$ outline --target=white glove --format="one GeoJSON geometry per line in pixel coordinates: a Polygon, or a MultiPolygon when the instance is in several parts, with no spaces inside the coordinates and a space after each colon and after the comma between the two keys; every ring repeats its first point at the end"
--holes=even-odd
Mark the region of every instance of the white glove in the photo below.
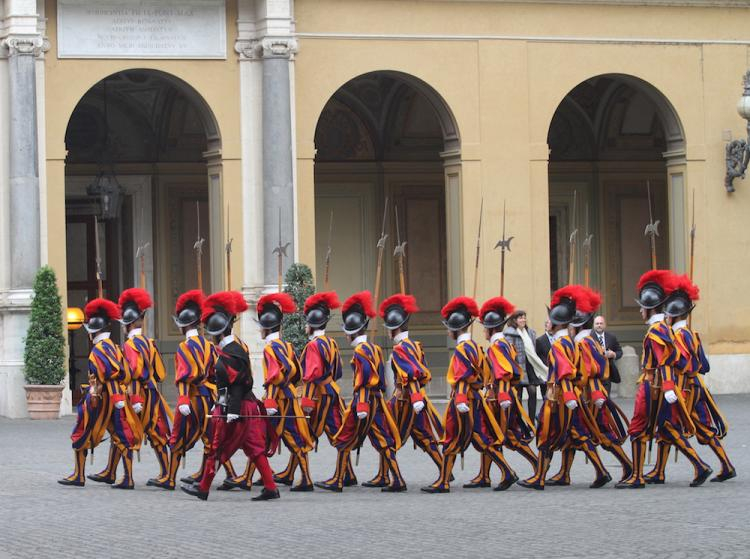
{"type": "Polygon", "coordinates": [[[133,405],[133,410],[136,411],[134,412],[139,414],[142,412],[143,408],[143,404],[139,402],[134,404],[133,405]]]}
{"type": "Polygon", "coordinates": [[[239,419],[239,415],[238,414],[228,413],[226,419],[227,419],[227,423],[230,423],[239,419]]]}
{"type": "Polygon", "coordinates": [[[422,412],[425,407],[425,405],[423,401],[417,401],[412,404],[415,413],[420,414],[418,413],[422,412]]]}
{"type": "Polygon", "coordinates": [[[116,409],[123,409],[125,406],[125,401],[123,400],[119,400],[121,401],[117,401],[114,405],[116,409]]]}
{"type": "Polygon", "coordinates": [[[359,411],[361,412],[357,412],[357,418],[360,420],[365,419],[368,415],[368,413],[364,411],[359,411]]]}
{"type": "Polygon", "coordinates": [[[191,411],[190,406],[186,404],[178,405],[178,409],[180,413],[184,416],[186,416],[190,415],[191,411]]]}
{"type": "Polygon", "coordinates": [[[604,398],[601,398],[594,401],[594,406],[595,404],[596,408],[601,409],[604,405],[606,401],[604,398]]]}
{"type": "Polygon", "coordinates": [[[315,408],[309,407],[303,407],[303,411],[304,413],[309,415],[313,410],[315,408]]]}
{"type": "Polygon", "coordinates": [[[511,401],[509,400],[503,400],[499,402],[500,407],[503,409],[507,409],[511,407],[511,401]]]}
{"type": "Polygon", "coordinates": [[[570,400],[565,402],[566,407],[570,410],[575,410],[578,406],[578,404],[576,400],[570,400]]]}
{"type": "Polygon", "coordinates": [[[266,411],[268,415],[276,415],[278,412],[279,411],[275,408],[266,408],[266,411]]]}
{"type": "Polygon", "coordinates": [[[463,413],[461,414],[467,413],[471,410],[468,404],[463,402],[461,403],[456,404],[456,407],[459,413],[463,413]]]}
{"type": "Polygon", "coordinates": [[[94,395],[96,392],[94,387],[92,386],[90,386],[89,389],[89,394],[94,395]]]}
{"type": "Polygon", "coordinates": [[[670,404],[675,404],[678,400],[677,394],[673,390],[669,390],[664,393],[664,397],[666,401],[670,404]]]}

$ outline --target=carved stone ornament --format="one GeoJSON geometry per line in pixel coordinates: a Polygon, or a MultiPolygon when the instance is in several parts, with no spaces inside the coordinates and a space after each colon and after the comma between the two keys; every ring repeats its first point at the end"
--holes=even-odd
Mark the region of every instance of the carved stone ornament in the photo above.
{"type": "Polygon", "coordinates": [[[748,139],[741,139],[735,140],[727,144],[726,148],[726,161],[725,188],[730,193],[734,192],[735,188],[733,184],[734,179],[739,177],[744,179],[746,171],[750,162],[750,70],[744,75],[743,82],[743,95],[738,104],[738,114],[747,121],[747,129],[748,139]]]}
{"type": "Polygon", "coordinates": [[[8,56],[21,55],[28,55],[39,56],[50,49],[50,44],[48,40],[37,35],[22,36],[12,36],[5,38],[2,42],[2,47],[8,50],[8,56]]]}
{"type": "Polygon", "coordinates": [[[260,41],[260,47],[262,50],[262,55],[264,58],[273,57],[288,58],[292,59],[294,55],[298,52],[298,44],[295,39],[288,37],[266,37],[260,41]]]}
{"type": "Polygon", "coordinates": [[[235,51],[239,56],[240,60],[259,60],[262,56],[262,49],[259,40],[253,39],[238,39],[235,43],[234,47],[235,51]]]}

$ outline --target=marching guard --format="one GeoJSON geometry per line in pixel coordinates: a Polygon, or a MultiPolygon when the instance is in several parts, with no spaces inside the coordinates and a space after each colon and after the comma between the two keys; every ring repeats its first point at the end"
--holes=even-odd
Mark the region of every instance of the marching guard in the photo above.
{"type": "Polygon", "coordinates": [[[501,431],[480,389],[491,384],[481,348],[471,338],[469,328],[479,312],[475,301],[468,297],[458,297],[447,303],[441,311],[444,324],[456,342],[456,346],[448,367],[447,380],[452,389],[449,403],[445,413],[445,434],[443,440],[443,458],[438,479],[432,484],[420,489],[427,493],[449,493],[453,467],[457,456],[473,444],[480,453],[489,455],[490,459],[501,468],[503,478],[495,490],[506,490],[519,479],[505,460],[500,448],[504,439],[501,431]]]}
{"type": "MultiPolygon", "coordinates": [[[[704,375],[710,371],[710,366],[698,333],[691,329],[688,319],[699,297],[699,290],[688,276],[676,276],[675,289],[669,296],[665,304],[665,313],[671,322],[676,347],[681,357],[679,364],[679,373],[680,387],[685,398],[687,407],[694,425],[696,438],[700,444],[709,446],[721,463],[721,472],[712,478],[711,482],[722,482],[736,477],[736,471],[729,459],[721,442],[728,430],[727,423],[713,397],[705,384],[704,375]]],[[[671,445],[667,440],[659,442],[656,467],[652,471],[644,476],[646,483],[664,484],[666,466],[671,445]]]]}
{"type": "MultiPolygon", "coordinates": [[[[334,445],[334,437],[343,424],[344,405],[337,382],[342,377],[342,364],[338,345],[332,337],[326,335],[326,328],[331,316],[331,311],[341,306],[337,294],[331,291],[314,294],[306,299],[303,309],[309,341],[302,352],[301,361],[303,384],[301,402],[304,413],[310,416],[309,423],[309,431],[316,446],[324,431],[330,443],[334,445]]],[[[290,455],[289,462],[285,470],[276,475],[277,481],[291,486],[298,463],[296,455],[290,455]]],[[[344,487],[357,485],[357,479],[352,468],[351,459],[347,455],[344,466],[344,487]]]]}
{"type": "Polygon", "coordinates": [[[596,450],[596,445],[599,441],[598,431],[584,405],[581,389],[576,384],[576,380],[580,383],[576,343],[570,337],[569,326],[576,321],[577,311],[579,317],[593,312],[590,296],[584,286],[570,285],[557,290],[552,297],[549,313],[549,319],[552,325],[553,342],[549,354],[549,375],[547,396],[540,411],[537,426],[537,440],[538,458],[534,476],[519,482],[520,486],[540,490],[545,488],[545,479],[554,451],[562,451],[563,459],[561,470],[551,481],[556,485],[565,485],[566,460],[571,462],[576,450],[582,450],[591,462],[596,472],[596,479],[590,484],[590,488],[599,488],[611,481],[611,477],[604,466],[596,450]]]}
{"type": "MultiPolygon", "coordinates": [[[[411,436],[416,446],[429,455],[439,469],[442,463],[442,456],[438,447],[438,442],[444,435],[442,419],[427,395],[426,388],[431,379],[431,373],[426,363],[421,343],[410,338],[408,328],[410,316],[419,311],[415,299],[412,295],[396,294],[382,301],[379,312],[389,335],[393,341],[391,368],[395,382],[396,389],[389,405],[403,444],[411,436]]],[[[378,473],[375,478],[363,483],[364,487],[385,487],[390,485],[387,468],[381,454],[378,473]]]]}
{"type": "Polygon", "coordinates": [[[131,380],[129,368],[119,347],[110,339],[112,323],[121,318],[119,307],[111,301],[101,298],[89,301],[84,310],[86,321],[84,325],[93,346],[89,355],[88,369],[89,383],[88,390],[78,406],[76,423],[71,437],[75,458],[74,474],[57,481],[64,486],[85,486],[85,460],[89,450],[93,453],[95,447],[103,440],[105,433],[109,432],[111,443],[123,462],[124,474],[120,482],[111,484],[114,489],[133,489],[132,462],[133,449],[140,445],[142,434],[141,425],[127,398],[127,388],[131,380]]]}
{"type": "Polygon", "coordinates": [[[317,487],[337,492],[342,491],[346,474],[346,467],[352,450],[359,450],[365,438],[369,437],[371,444],[382,457],[389,471],[390,485],[380,488],[384,492],[401,492],[407,489],[396,459],[396,451],[401,445],[398,429],[383,396],[385,385],[382,347],[368,341],[366,331],[370,318],[375,316],[370,291],[364,291],[349,297],[342,306],[343,328],[354,350],[351,364],[353,371],[353,398],[343,415],[341,428],[332,438],[338,452],[335,474],[328,481],[314,483],[317,487]]]}
{"type": "Polygon", "coordinates": [[[209,431],[212,437],[207,453],[202,475],[198,482],[181,486],[181,490],[204,501],[208,498],[211,484],[215,476],[217,460],[222,464],[226,463],[237,450],[242,449],[260,473],[264,488],[260,495],[250,500],[257,501],[278,499],[279,495],[268,460],[273,453],[277,441],[267,420],[265,411],[252,392],[253,383],[248,352],[236,340],[231,330],[238,313],[235,296],[229,292],[221,292],[209,296],[203,304],[202,320],[205,324],[206,333],[214,339],[216,351],[215,378],[218,393],[218,397],[210,419],[212,425],[209,431]]]}

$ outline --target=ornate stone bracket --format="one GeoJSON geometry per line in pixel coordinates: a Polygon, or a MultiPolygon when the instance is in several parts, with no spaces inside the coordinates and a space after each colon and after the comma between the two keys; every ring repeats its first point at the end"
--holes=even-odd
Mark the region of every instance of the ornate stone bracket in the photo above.
{"type": "Polygon", "coordinates": [[[726,147],[726,164],[725,187],[730,194],[735,191],[733,184],[734,179],[738,177],[745,178],[745,174],[750,160],[750,71],[747,71],[744,76],[743,83],[744,88],[743,95],[738,104],[738,112],[747,122],[747,131],[748,139],[740,139],[730,142],[726,147]]]}

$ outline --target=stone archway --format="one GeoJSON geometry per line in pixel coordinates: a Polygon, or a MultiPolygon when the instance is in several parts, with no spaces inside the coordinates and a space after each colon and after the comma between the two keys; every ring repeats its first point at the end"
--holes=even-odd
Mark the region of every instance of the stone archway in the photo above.
{"type": "Polygon", "coordinates": [[[591,78],[574,87],[560,103],[550,125],[548,135],[549,155],[551,285],[553,289],[567,282],[570,263],[569,237],[575,222],[578,232],[578,245],[575,281],[583,282],[584,253],[583,238],[594,234],[591,252],[591,283],[604,294],[604,309],[612,324],[621,327],[626,339],[629,331],[635,333],[640,322],[632,295],[637,277],[650,266],[649,245],[642,232],[649,220],[647,189],[649,183],[653,200],[654,219],[660,221],[657,255],[659,266],[683,270],[685,265],[685,136],[679,117],[667,98],[652,85],[633,76],[618,74],[607,74],[591,78]],[[573,214],[573,192],[577,194],[575,218],[573,214]]]}
{"type": "MultiPolygon", "coordinates": [[[[69,306],[81,306],[96,294],[95,234],[98,227],[105,297],[116,299],[122,289],[141,283],[141,260],[136,258],[138,247],[149,244],[144,253],[145,286],[154,296],[155,306],[147,321],[148,332],[158,339],[167,364],[179,334],[170,317],[175,299],[184,290],[197,287],[197,266],[192,244],[200,237],[205,239],[201,265],[204,289],[208,291],[223,284],[221,181],[221,137],[217,122],[208,104],[189,84],[170,74],[150,69],[130,69],[104,77],[81,97],[71,115],[66,129],[65,196],[67,243],[67,293],[69,306]]],[[[74,349],[78,371],[86,371],[82,359],[86,352],[82,338],[74,349]]]]}
{"type": "MultiPolygon", "coordinates": [[[[439,363],[444,359],[445,337],[439,326],[439,310],[449,294],[460,290],[461,276],[459,195],[461,178],[459,132],[449,107],[434,89],[414,76],[392,71],[378,71],[361,75],[342,85],[327,102],[318,120],[315,135],[315,203],[318,288],[322,290],[331,211],[334,217],[330,286],[344,296],[362,289],[374,289],[378,242],[387,198],[389,202],[386,232],[388,236],[385,252],[380,299],[399,290],[399,272],[393,253],[398,235],[406,242],[406,289],[417,297],[422,312],[411,320],[411,329],[417,330],[427,349],[441,350],[433,361],[439,363]],[[398,230],[395,221],[396,207],[399,219],[398,230]]],[[[436,392],[444,392],[444,386],[435,386],[436,392]]]]}

